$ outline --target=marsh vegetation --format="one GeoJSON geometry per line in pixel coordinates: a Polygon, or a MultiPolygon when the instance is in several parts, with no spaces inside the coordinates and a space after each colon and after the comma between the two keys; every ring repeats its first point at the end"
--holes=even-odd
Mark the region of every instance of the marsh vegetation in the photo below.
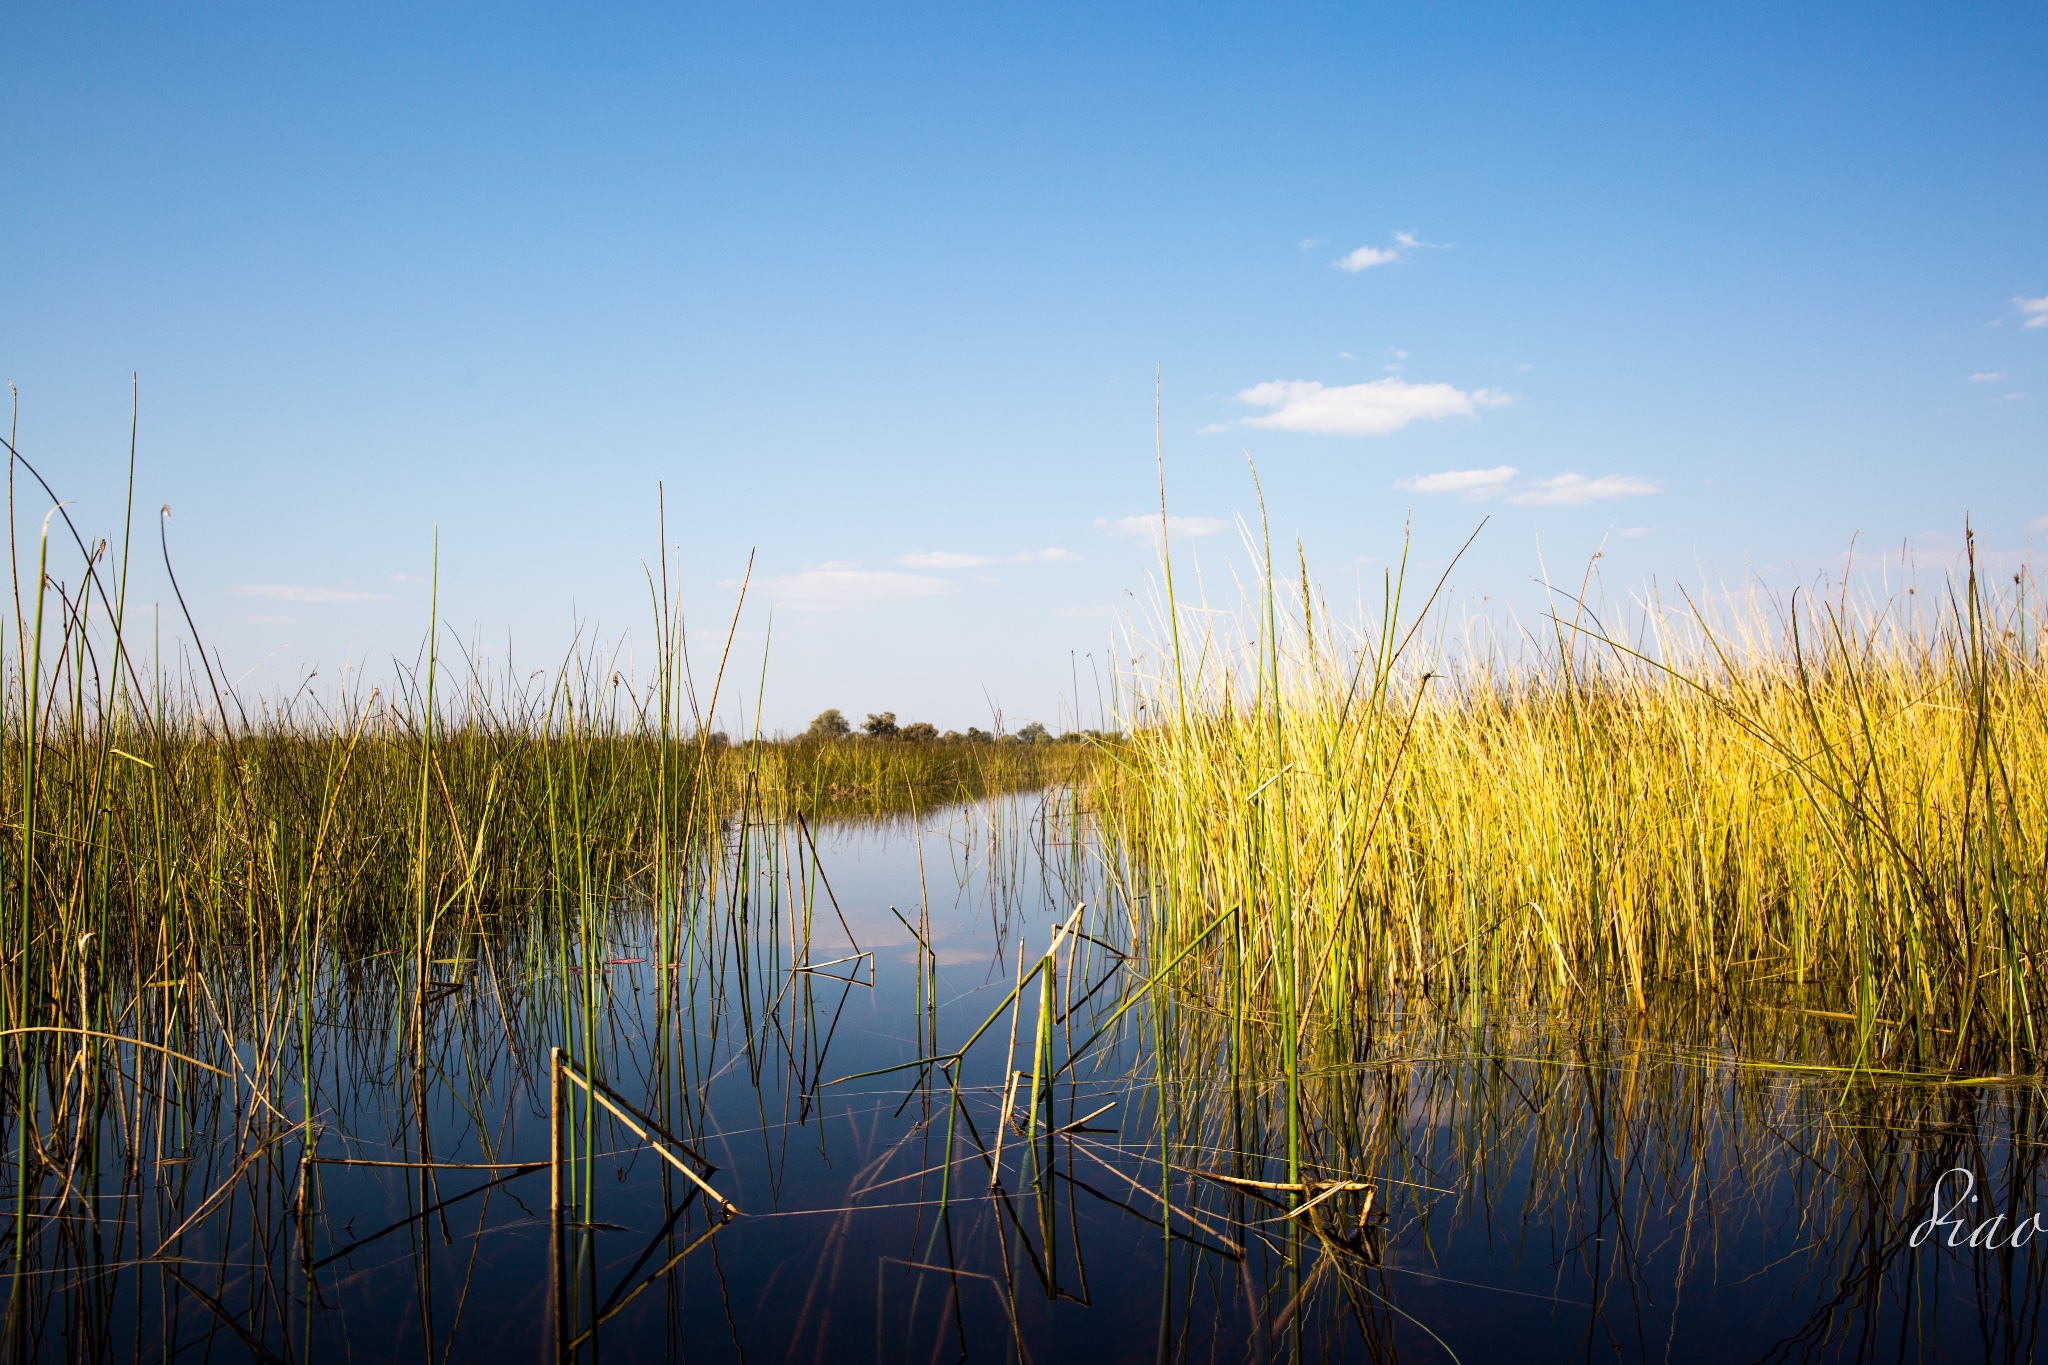
{"type": "Polygon", "coordinates": [[[1817,1011],[1856,1025],[1859,1069],[1956,1081],[2038,1073],[2048,1025],[2039,967],[2048,956],[2048,675],[2041,610],[2022,571],[2000,587],[1979,576],[1973,550],[1958,578],[1872,600],[1846,585],[1775,599],[1757,590],[1715,605],[1639,603],[1624,635],[1580,593],[1567,593],[1540,632],[1505,641],[1484,626],[1453,636],[1423,611],[1403,617],[1399,577],[1388,578],[1383,620],[1361,641],[1322,628],[1308,588],[1288,603],[1270,580],[1242,635],[1173,636],[1162,667],[1136,679],[1132,707],[1151,719],[1106,758],[1091,787],[1105,837],[1142,876],[1140,894],[1165,942],[1187,940],[1226,909],[1235,915],[1215,961],[1231,996],[1267,1002],[1289,1037],[1326,1039],[1341,1053],[1374,1001],[1409,997],[1590,1012],[1643,1011],[1666,989],[1817,1011]]]}
{"type": "Polygon", "coordinates": [[[1233,614],[1183,613],[1168,564],[1158,628],[1116,679],[1116,731],[1064,739],[910,733],[889,712],[778,742],[714,734],[730,651],[692,656],[665,573],[652,572],[654,668],[638,679],[585,652],[539,680],[446,659],[436,634],[388,690],[245,707],[195,647],[184,670],[131,649],[125,550],[72,534],[61,510],[21,559],[1,722],[8,1349],[13,1359],[593,1358],[838,1358],[1485,1359],[1513,1340],[1541,1356],[1857,1358],[1887,1348],[2030,1359],[2044,1268],[2023,1245],[1969,1257],[1912,1243],[1933,1179],[1960,1165],[2014,1222],[2041,1204],[2040,982],[2048,729],[2037,610],[2025,575],[1993,587],[1969,565],[1941,593],[1643,605],[1624,631],[1579,590],[1531,637],[1455,634],[1394,575],[1371,628],[1335,631],[1305,572],[1233,614]]]}

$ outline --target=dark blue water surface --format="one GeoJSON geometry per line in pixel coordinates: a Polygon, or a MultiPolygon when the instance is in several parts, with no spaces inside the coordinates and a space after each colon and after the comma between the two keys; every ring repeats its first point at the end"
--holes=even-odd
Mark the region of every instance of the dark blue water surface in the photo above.
{"type": "Polygon", "coordinates": [[[683,936],[664,943],[661,913],[631,893],[577,925],[546,917],[441,933],[421,1045],[400,952],[327,961],[310,1023],[312,1076],[302,1081],[298,1006],[270,1007],[225,971],[187,1031],[233,1034],[227,1081],[110,1047],[78,1063],[106,1079],[88,1102],[76,1076],[47,1083],[22,1264],[8,1239],[9,1351],[18,1360],[387,1361],[1028,1361],[2032,1359],[2047,1259],[2031,1237],[2033,1210],[2048,1212],[2035,1088],[1849,1082],[1792,1068],[1838,1057],[1856,1026],[1779,1003],[1684,1000],[1630,1016],[1485,1018],[1471,1002],[1376,1004],[1347,1064],[1322,1059],[1303,1086],[1302,1175],[1360,1185],[1290,1218],[1287,1175],[1284,1095],[1191,976],[1081,1047],[1152,968],[1084,840],[1032,796],[902,821],[749,832],[695,888],[683,936]],[[550,1049],[558,1047],[673,1136],[734,1217],[619,1123],[570,1105],[565,1210],[551,1210],[550,1170],[344,1165],[335,1161],[548,1162],[550,1049]],[[1082,939],[1060,955],[1049,1071],[1034,1125],[1026,1073],[1003,1133],[1005,1073],[1031,1072],[1040,988],[993,1024],[957,1066],[864,1073],[958,1050],[1083,900],[1082,939]],[[308,1093],[318,1136],[308,1150],[299,1125],[308,1093]]]}

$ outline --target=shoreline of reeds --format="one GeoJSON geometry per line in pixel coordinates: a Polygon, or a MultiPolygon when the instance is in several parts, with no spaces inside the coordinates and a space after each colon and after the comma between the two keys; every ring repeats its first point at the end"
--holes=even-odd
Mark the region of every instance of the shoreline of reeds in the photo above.
{"type": "Polygon", "coordinates": [[[1473,1009],[1521,1007],[1644,1014],[1667,985],[1723,1001],[1775,1003],[1847,1018],[1859,1047],[1830,1068],[1951,1079],[2037,1075],[2048,1036],[2048,669],[2041,608],[2023,571],[2003,591],[1979,573],[1973,548],[1959,572],[1934,593],[1858,599],[1844,590],[1714,608],[1649,604],[1624,639],[1571,595],[1515,661],[1475,640],[1451,639],[1424,608],[1405,612],[1399,573],[1389,575],[1382,619],[1354,635],[1334,629],[1306,586],[1279,585],[1269,563],[1256,607],[1191,634],[1179,623],[1170,574],[1154,670],[1121,678],[1127,736],[1093,772],[1087,797],[1134,925],[1161,961],[1226,914],[1230,922],[1187,968],[1189,988],[1235,1019],[1240,1041],[1289,1075],[1351,1054],[1389,1003],[1419,995],[1473,1009]]]}

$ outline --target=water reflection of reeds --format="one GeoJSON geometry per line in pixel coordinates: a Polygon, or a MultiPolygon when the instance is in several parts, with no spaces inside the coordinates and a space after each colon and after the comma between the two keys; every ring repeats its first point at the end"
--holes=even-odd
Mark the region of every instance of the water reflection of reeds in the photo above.
{"type": "Polygon", "coordinates": [[[575,657],[538,690],[427,654],[393,697],[294,702],[250,720],[207,670],[146,678],[122,639],[120,580],[82,539],[80,587],[30,571],[0,726],[9,879],[0,895],[8,1204],[8,1350],[14,1359],[554,1354],[925,1355],[1424,1359],[1501,1350],[1656,1357],[2032,1354],[2041,1278],[2031,1251],[1911,1247],[1934,1177],[1960,1166],[2009,1218],[2028,1214],[2041,1183],[2034,1047],[2040,685],[2033,618],[1966,583],[1933,635],[1822,610],[1820,645],[1690,681],[1565,620],[1552,676],[1468,673],[1454,702],[1434,703],[1393,633],[1356,658],[1320,638],[1286,666],[1271,592],[1257,670],[1173,693],[1076,789],[934,808],[1074,774],[1076,751],[726,745],[707,732],[721,674],[699,701],[667,583],[659,583],[654,678],[633,687],[601,656],[575,657]],[[847,903],[842,853],[860,842],[889,850],[886,891],[847,903]],[[600,1086],[693,1162],[667,1164],[599,1101],[600,1086]],[[554,1048],[593,1084],[551,1097],[554,1048]]]}
{"type": "MultiPolygon", "coordinates": [[[[1975,1255],[1908,1247],[1936,1176],[1956,1166],[1975,1172],[1987,1192],[1979,1218],[2031,1215],[2043,1190],[2038,1090],[1842,1080],[1777,1066],[1789,1054],[1821,1067],[1855,1049],[1854,1026],[1767,1011],[1732,1018],[1715,1002],[1676,994],[1606,1030],[1539,1015],[1476,1022],[1426,1006],[1388,1015],[1381,1031],[1354,1059],[1315,1067],[1302,1078],[1302,1161],[1310,1180],[1363,1179],[1376,1190],[1375,1227],[1355,1246],[1344,1214],[1286,1219],[1286,1203],[1185,1186],[1193,1207],[1228,1214],[1268,1265],[1268,1297],[1295,1283],[1325,1290],[1323,1333],[1389,1345],[1403,1337],[1399,1308],[1466,1349],[1486,1339],[1450,1329],[1473,1304],[1519,1331],[1540,1330],[1549,1347],[1646,1358],[1861,1358],[1881,1349],[1935,1357],[1981,1338],[1990,1359],[2030,1358],[2044,1262],[2028,1250],[1975,1255]],[[1743,1303],[1749,1314],[1710,1347],[1688,1334],[1729,1315],[1716,1301],[1743,1303]]],[[[1243,1177],[1284,1178],[1284,1076],[1271,1053],[1256,1063],[1193,1070],[1166,1098],[1181,1161],[1243,1177]]]]}
{"type": "MultiPolygon", "coordinates": [[[[191,983],[209,1026],[180,1035],[190,1062],[112,1043],[46,1078],[27,1274],[16,1274],[10,1338],[17,1358],[153,1359],[205,1341],[233,1358],[308,1359],[400,1341],[429,1354],[647,1352],[672,1339],[696,1356],[1029,1357],[1085,1348],[1193,1359],[1481,1359],[1503,1349],[1648,1358],[1857,1358],[1884,1349],[2028,1359],[2043,1287],[2032,1252],[1967,1254],[1907,1246],[1935,1174],[1961,1165],[2012,1215],[2030,1212],[2039,1188],[2039,1094],[2030,1087],[1945,1085],[1858,1075],[1855,1021],[1670,988],[1637,1011],[1486,1010],[1423,996],[1379,999],[1337,1049],[1326,1038],[1299,1058],[1298,1196],[1288,1182],[1285,1069],[1272,1031],[1219,996],[1199,952],[1166,969],[1115,902],[1072,804],[1054,800],[928,818],[921,860],[902,832],[724,825],[678,914],[631,893],[606,898],[569,923],[501,918],[438,951],[444,989],[419,1008],[395,952],[318,957],[303,1032],[235,958],[191,983]],[[615,1091],[719,1168],[711,1179],[744,1210],[732,1221],[601,1111],[575,1120],[566,1216],[550,1221],[544,1165],[548,1145],[548,1051],[566,1038],[615,1091]],[[888,846],[908,930],[842,946],[829,888],[840,839],[888,846]],[[445,1164],[407,1168],[301,1164],[303,1076],[321,1158],[445,1164]],[[940,963],[916,944],[971,924],[983,960],[940,963]],[[1050,971],[990,1013],[1044,954],[1054,925],[1071,925],[1050,971]]],[[[846,907],[854,935],[879,912],[846,907]]]]}

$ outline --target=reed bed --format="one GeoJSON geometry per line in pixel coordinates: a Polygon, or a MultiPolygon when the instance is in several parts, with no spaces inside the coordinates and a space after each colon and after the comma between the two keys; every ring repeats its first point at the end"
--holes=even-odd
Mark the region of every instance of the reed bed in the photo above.
{"type": "Polygon", "coordinates": [[[1506,644],[1482,623],[1456,633],[1424,607],[1405,612],[1399,574],[1389,577],[1381,620],[1358,636],[1332,629],[1307,588],[1282,588],[1270,570],[1252,608],[1184,631],[1169,569],[1156,668],[1121,679],[1128,738],[1094,771],[1089,794],[1134,922],[1161,961],[1225,915],[1230,922],[1186,969],[1191,990],[1268,1044],[1285,1075],[1356,1054],[1376,1012],[1422,997],[1471,1009],[1534,1007],[1589,1016],[1649,1012],[1660,989],[1797,1007],[1854,1020],[1859,1048],[1827,1065],[1958,1080],[2039,1072],[2048,1028],[2040,970],[2048,944],[2048,697],[2039,608],[2024,572],[1994,586],[1978,573],[1974,552],[1951,580],[1890,595],[1748,592],[1718,604],[1638,602],[1625,635],[1573,594],[1541,628],[1506,644]]]}
{"type": "MultiPolygon", "coordinates": [[[[23,557],[0,690],[0,1092],[9,1180],[10,1346],[27,1358],[48,1323],[93,1340],[108,1268],[219,1264],[207,1311],[262,1340],[312,1339],[323,1124],[376,1115],[418,1218],[442,1207],[430,1161],[508,1161],[552,1047],[695,1141],[718,1076],[749,1086],[772,1170],[790,1158],[764,1135],[807,1123],[847,1083],[886,1084],[911,1129],[899,1144],[938,1216],[913,1253],[921,1274],[951,1255],[956,1162],[982,1161],[1016,1334],[1011,1233],[1053,1302],[1088,1293],[1074,1208],[1077,1151],[1116,1168],[1166,1248],[1161,1336],[1197,1317],[1196,1274],[1232,1276],[1251,1327],[1302,1352],[1319,1318],[1379,1344],[1398,1329],[1378,1241],[1430,1245],[1478,1218],[1507,1230],[1489,1191],[1522,1181],[1521,1214],[1600,1234],[1640,1206],[1688,1203],[1683,1239],[1746,1236],[1794,1193],[1847,1280],[1868,1242],[1895,1249],[1930,1161],[2004,1154],[2007,1204],[2037,1185],[2038,1092],[1975,1082],[2037,1072],[2044,822],[2041,622],[2022,578],[1996,592],[1970,569],[1938,595],[1644,611],[1624,638],[1576,600],[1517,653],[1403,609],[1399,576],[1362,641],[1332,629],[1315,600],[1267,585],[1245,628],[1183,633],[1168,570],[1163,669],[1120,679],[1128,737],[1084,744],[727,741],[711,732],[724,665],[699,695],[667,575],[652,575],[655,667],[637,684],[587,649],[537,685],[442,664],[434,638],[390,691],[246,708],[204,663],[167,675],[137,661],[125,630],[125,556],[77,536],[71,587],[52,574],[50,537],[23,557]],[[1051,784],[1079,790],[960,836],[1002,930],[995,981],[1017,983],[976,1029],[947,1027],[923,863],[919,860],[912,1060],[849,1074],[827,1060],[849,996],[876,981],[873,949],[817,961],[811,931],[838,913],[811,828],[826,815],[882,816],[1051,784]],[[242,1219],[264,1270],[239,1319],[218,1306],[242,1219]],[[1050,947],[1028,963],[1015,889],[1058,887],[1050,947]],[[1938,1133],[1926,1160],[1864,1133],[1938,1133]],[[115,1236],[85,1216],[118,1183],[115,1236]],[[1118,1142],[1089,1125],[1119,1095],[1118,1142]],[[1862,1162],[1857,1186],[1819,1179],[1862,1162]]],[[[596,1291],[597,1160],[613,1133],[585,1092],[563,1117],[572,1222],[555,1237],[558,1337],[573,1358],[611,1309],[596,1291]]],[[[417,1318],[435,1340],[431,1257],[418,1251],[417,1318]]],[[[1836,1338],[1840,1304],[1819,1305],[1811,1330],[1836,1338]]],[[[2016,1298],[2030,1316],[2043,1298],[2038,1276],[2016,1298]]],[[[1893,1293],[1884,1271],[1850,1299],[1893,1293]]]]}
{"type": "Polygon", "coordinates": [[[536,724],[494,713],[441,720],[428,743],[419,711],[378,698],[346,711],[291,715],[230,732],[171,707],[45,722],[33,747],[21,743],[18,709],[0,708],[13,732],[0,760],[0,813],[16,834],[9,876],[17,888],[27,769],[32,765],[38,816],[31,899],[57,911],[49,931],[87,931],[122,942],[161,933],[215,945],[282,929],[309,903],[326,907],[325,932],[374,935],[409,912],[422,859],[435,889],[486,909],[522,908],[558,895],[567,874],[561,846],[573,824],[581,853],[631,879],[652,874],[664,833],[683,842],[693,821],[887,814],[1070,780],[1088,759],[1082,745],[846,743],[728,744],[671,738],[566,705],[536,724]]]}
{"type": "MultiPolygon", "coordinates": [[[[190,633],[185,666],[137,646],[127,593],[129,545],[84,536],[59,504],[30,543],[14,545],[14,596],[0,678],[0,1092],[6,1151],[11,1331],[24,1331],[32,1243],[61,1224],[66,1202],[110,1170],[134,1177],[195,1142],[262,1159],[275,1192],[286,1148],[315,1152],[333,989],[390,999],[391,1058],[422,1099],[444,1081],[433,1055],[450,1000],[518,989],[535,1033],[562,1045],[580,1072],[602,1078],[609,1004],[602,972],[626,910],[656,926],[642,940],[678,1000],[737,999],[748,1049],[765,1004],[747,992],[805,969],[812,922],[834,912],[809,831],[824,816],[912,810],[1062,779],[1084,755],[1075,744],[728,741],[713,732],[731,639],[706,678],[695,677],[667,570],[649,574],[654,666],[635,683],[596,647],[574,653],[539,682],[443,663],[438,625],[388,690],[250,703],[224,684],[180,596],[175,605],[190,633]]],[[[680,1048],[670,1045],[672,1075],[658,1090],[665,1121],[690,1128],[680,1048]]],[[[585,1169],[602,1123],[586,1095],[567,1121],[585,1169]]],[[[40,475],[10,451],[10,495],[40,475]]]]}

